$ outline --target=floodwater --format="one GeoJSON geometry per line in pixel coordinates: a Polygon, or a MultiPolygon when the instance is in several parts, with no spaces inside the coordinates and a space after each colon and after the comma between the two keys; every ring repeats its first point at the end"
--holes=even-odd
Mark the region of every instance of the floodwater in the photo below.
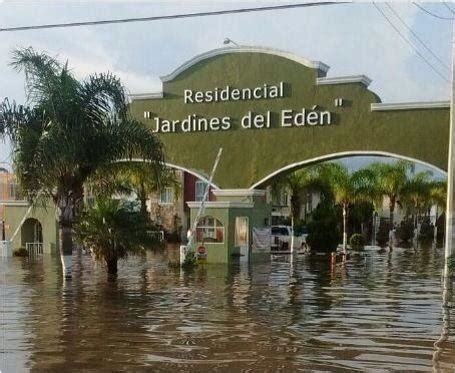
{"type": "Polygon", "coordinates": [[[144,258],[131,258],[120,264],[117,281],[108,281],[104,268],[87,255],[75,256],[76,265],[72,281],[63,282],[58,258],[49,256],[34,259],[0,258],[0,372],[42,371],[47,372],[92,371],[215,372],[371,371],[451,371],[455,369],[454,313],[452,291],[444,293],[450,307],[443,307],[443,287],[440,280],[443,256],[442,249],[395,249],[392,254],[369,251],[363,256],[351,257],[346,264],[332,263],[325,257],[298,256],[291,261],[289,256],[283,255],[258,261],[250,265],[210,265],[186,274],[168,267],[168,257],[173,251],[150,253],[144,258]]]}

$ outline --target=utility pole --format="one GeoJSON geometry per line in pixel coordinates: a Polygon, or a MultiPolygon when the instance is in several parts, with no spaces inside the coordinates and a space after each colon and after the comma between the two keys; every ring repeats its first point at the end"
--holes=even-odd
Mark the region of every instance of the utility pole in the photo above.
{"type": "Polygon", "coordinates": [[[447,186],[446,222],[446,231],[445,254],[444,277],[449,277],[451,273],[450,262],[452,258],[455,240],[454,239],[454,226],[455,222],[454,215],[454,183],[455,153],[453,145],[455,138],[455,114],[454,110],[455,100],[455,84],[454,80],[455,70],[455,22],[452,20],[452,53],[451,76],[450,85],[451,83],[450,110],[450,122],[449,145],[448,157],[447,186]]]}

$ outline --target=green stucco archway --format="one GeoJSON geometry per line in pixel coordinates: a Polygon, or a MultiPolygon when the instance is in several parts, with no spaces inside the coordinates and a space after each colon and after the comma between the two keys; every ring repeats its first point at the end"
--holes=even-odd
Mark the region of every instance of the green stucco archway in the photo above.
{"type": "MultiPolygon", "coordinates": [[[[445,171],[447,167],[447,158],[449,134],[449,102],[382,104],[378,96],[367,89],[370,79],[363,75],[326,78],[327,66],[320,62],[309,61],[285,52],[255,47],[235,47],[215,50],[197,56],[163,78],[163,92],[132,95],[131,111],[134,116],[154,129],[160,124],[158,135],[164,143],[167,160],[170,164],[203,176],[208,175],[219,147],[223,147],[223,154],[213,183],[221,189],[249,188],[256,187],[280,170],[323,159],[352,154],[393,155],[426,163],[445,171]],[[252,119],[256,115],[264,115],[264,123],[258,118],[258,128],[242,128],[242,120],[249,112],[252,119]],[[192,122],[182,123],[189,115],[191,120],[204,117],[210,124],[199,124],[206,131],[188,130],[192,122]],[[265,86],[261,98],[249,99],[248,92],[241,91],[265,86]],[[219,93],[229,85],[228,100],[214,102],[215,87],[219,93]],[[305,117],[306,124],[299,126],[287,126],[299,112],[298,120],[305,117]],[[209,121],[214,118],[218,118],[212,128],[209,121]],[[229,128],[223,120],[229,117],[229,128]]],[[[244,119],[243,124],[253,123],[244,119]]]]}

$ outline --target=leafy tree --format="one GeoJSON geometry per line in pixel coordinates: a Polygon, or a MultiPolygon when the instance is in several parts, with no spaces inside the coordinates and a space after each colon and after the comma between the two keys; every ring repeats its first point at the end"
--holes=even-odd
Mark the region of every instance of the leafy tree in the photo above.
{"type": "Polygon", "coordinates": [[[415,229],[413,219],[411,219],[407,218],[402,220],[396,229],[396,236],[400,243],[400,244],[405,245],[409,245],[414,236],[414,231],[415,229]]]}
{"type": "Polygon", "coordinates": [[[379,225],[378,230],[376,237],[377,244],[382,248],[386,246],[386,245],[389,240],[390,232],[390,228],[388,222],[381,220],[379,225]]]}
{"type": "Polygon", "coordinates": [[[145,248],[154,246],[158,243],[155,238],[149,233],[156,229],[133,205],[122,201],[108,198],[101,198],[96,200],[95,204],[82,212],[76,224],[76,237],[83,245],[94,253],[96,259],[105,261],[107,268],[107,272],[111,275],[117,274],[117,260],[127,257],[128,254],[139,254],[143,253],[145,248]]]}
{"type": "Polygon", "coordinates": [[[14,50],[12,64],[17,71],[25,73],[27,100],[27,105],[18,105],[5,100],[0,106],[0,134],[9,137],[12,143],[14,167],[23,193],[27,199],[34,203],[41,197],[50,198],[56,206],[59,230],[61,255],[71,255],[73,246],[73,223],[81,203],[84,191],[83,187],[88,178],[100,168],[119,159],[140,158],[151,162],[157,179],[162,171],[163,152],[161,144],[148,128],[129,117],[125,91],[118,78],[110,73],[91,75],[83,81],[77,80],[68,67],[68,63],[63,63],[43,53],[39,53],[31,48],[14,50]]]}
{"type": "Polygon", "coordinates": [[[431,242],[434,238],[434,231],[435,227],[431,222],[429,217],[424,217],[422,222],[421,225],[418,236],[419,241],[424,243],[426,244],[431,242]]]}
{"type": "Polygon", "coordinates": [[[312,251],[320,251],[331,252],[336,251],[340,238],[340,232],[338,226],[337,209],[334,209],[333,205],[328,201],[322,201],[313,212],[312,219],[308,224],[308,235],[306,240],[312,251]]]}

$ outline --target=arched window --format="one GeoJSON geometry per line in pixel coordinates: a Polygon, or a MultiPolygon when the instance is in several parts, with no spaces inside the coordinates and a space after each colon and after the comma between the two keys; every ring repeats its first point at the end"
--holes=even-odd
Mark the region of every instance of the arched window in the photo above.
{"type": "Polygon", "coordinates": [[[196,230],[196,241],[199,243],[224,243],[224,227],[221,222],[213,217],[209,216],[204,217],[200,218],[196,230]]]}

